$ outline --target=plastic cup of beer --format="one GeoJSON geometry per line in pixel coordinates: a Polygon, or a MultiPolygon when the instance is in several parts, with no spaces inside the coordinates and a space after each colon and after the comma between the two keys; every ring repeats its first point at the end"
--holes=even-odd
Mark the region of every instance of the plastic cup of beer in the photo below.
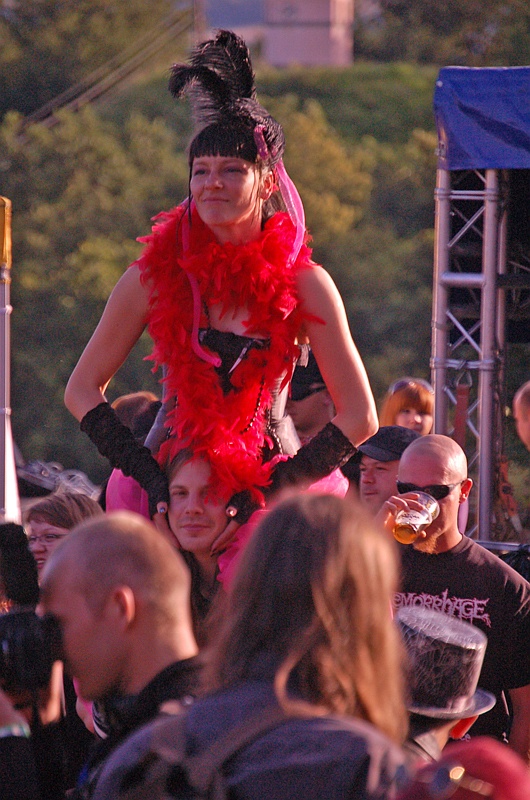
{"type": "Polygon", "coordinates": [[[417,491],[417,500],[424,507],[420,510],[412,509],[401,509],[396,515],[393,530],[393,534],[396,540],[402,544],[412,544],[418,537],[420,533],[428,527],[439,514],[439,506],[437,501],[430,495],[425,492],[417,491]]]}

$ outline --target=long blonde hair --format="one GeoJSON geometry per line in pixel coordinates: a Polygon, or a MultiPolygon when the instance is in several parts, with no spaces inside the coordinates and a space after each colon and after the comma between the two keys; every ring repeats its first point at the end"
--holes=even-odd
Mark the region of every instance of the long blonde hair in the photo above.
{"type": "Polygon", "coordinates": [[[401,642],[391,616],[391,604],[398,578],[397,560],[393,542],[377,529],[362,511],[348,501],[329,495],[305,494],[286,500],[269,513],[255,532],[242,558],[225,610],[223,623],[209,660],[209,688],[221,688],[249,678],[262,655],[273,661],[275,690],[281,704],[289,711],[348,714],[368,721],[399,743],[404,740],[407,725],[404,701],[401,642]],[[296,701],[290,692],[293,679],[302,696],[296,701]]]}

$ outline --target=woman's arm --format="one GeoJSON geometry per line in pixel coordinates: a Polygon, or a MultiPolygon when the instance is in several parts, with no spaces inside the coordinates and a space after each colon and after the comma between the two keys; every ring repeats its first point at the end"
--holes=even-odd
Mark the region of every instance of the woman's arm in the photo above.
{"type": "Polygon", "coordinates": [[[65,403],[70,412],[80,421],[86,413],[105,400],[104,393],[111,379],[127,357],[145,328],[148,308],[148,291],[140,282],[140,271],[138,265],[133,265],[121,277],[110,296],[100,321],[72,374],[65,391],[65,403]]]}
{"type": "Polygon", "coordinates": [[[104,393],[109,382],[128,355],[145,328],[148,306],[148,291],[141,285],[138,265],[133,265],[124,274],[113,291],[100,321],[70,378],[65,393],[65,402],[69,410],[81,423],[81,430],[87,434],[103,456],[107,458],[113,467],[134,478],[147,493],[149,498],[149,511],[158,527],[167,528],[166,514],[169,500],[167,479],[148,449],[136,440],[131,430],[124,425],[106,401],[104,393]]]}
{"type": "Polygon", "coordinates": [[[342,299],[330,275],[321,266],[313,265],[300,271],[297,283],[298,292],[304,312],[323,321],[308,321],[305,326],[313,351],[327,388],[335,405],[336,413],[333,422],[356,447],[376,432],[379,427],[375,403],[364,365],[352,339],[342,299]]]}

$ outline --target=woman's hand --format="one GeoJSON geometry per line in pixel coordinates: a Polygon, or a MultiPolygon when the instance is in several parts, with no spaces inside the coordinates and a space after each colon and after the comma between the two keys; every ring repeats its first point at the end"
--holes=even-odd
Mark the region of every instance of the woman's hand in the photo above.
{"type": "Polygon", "coordinates": [[[48,686],[38,692],[38,706],[39,716],[41,724],[46,725],[57,722],[61,719],[63,707],[63,674],[64,670],[62,661],[55,661],[52,667],[51,677],[48,686]]]}
{"type": "Polygon", "coordinates": [[[179,546],[176,538],[169,525],[167,511],[159,511],[153,515],[152,520],[153,523],[157,529],[169,542],[174,548],[178,548],[179,546]]]}
{"type": "Polygon", "coordinates": [[[210,552],[211,556],[218,555],[228,547],[234,538],[240,526],[238,522],[231,518],[227,523],[226,527],[223,530],[212,543],[210,552]]]}

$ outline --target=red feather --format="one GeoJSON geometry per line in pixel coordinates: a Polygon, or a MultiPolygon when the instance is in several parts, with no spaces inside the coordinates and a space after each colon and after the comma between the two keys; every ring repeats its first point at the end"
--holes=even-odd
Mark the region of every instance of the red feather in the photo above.
{"type": "Polygon", "coordinates": [[[303,247],[294,266],[288,260],[296,232],[287,214],[279,213],[266,222],[260,238],[245,245],[219,244],[194,210],[190,226],[185,208],[180,206],[157,216],[152,233],[140,240],[147,245],[139,262],[143,281],[150,291],[149,331],[155,344],[151,357],[156,366],[167,366],[166,392],[178,398],[177,408],[167,417],[172,435],[158,454],[161,464],[185,446],[191,446],[198,455],[202,454],[211,462],[213,474],[234,492],[266,485],[270,467],[261,463],[261,450],[265,442],[265,418],[277,380],[289,381],[298,352],[295,339],[305,317],[300,309],[296,291],[296,274],[311,264],[309,247],[303,247]],[[270,338],[270,347],[265,350],[251,350],[232,372],[231,379],[234,389],[225,395],[213,366],[196,355],[191,346],[193,300],[187,272],[194,275],[198,283],[202,302],[210,307],[218,304],[223,315],[233,308],[247,308],[246,335],[270,338]],[[189,225],[189,250],[183,254],[180,244],[183,229],[189,225]]]}

